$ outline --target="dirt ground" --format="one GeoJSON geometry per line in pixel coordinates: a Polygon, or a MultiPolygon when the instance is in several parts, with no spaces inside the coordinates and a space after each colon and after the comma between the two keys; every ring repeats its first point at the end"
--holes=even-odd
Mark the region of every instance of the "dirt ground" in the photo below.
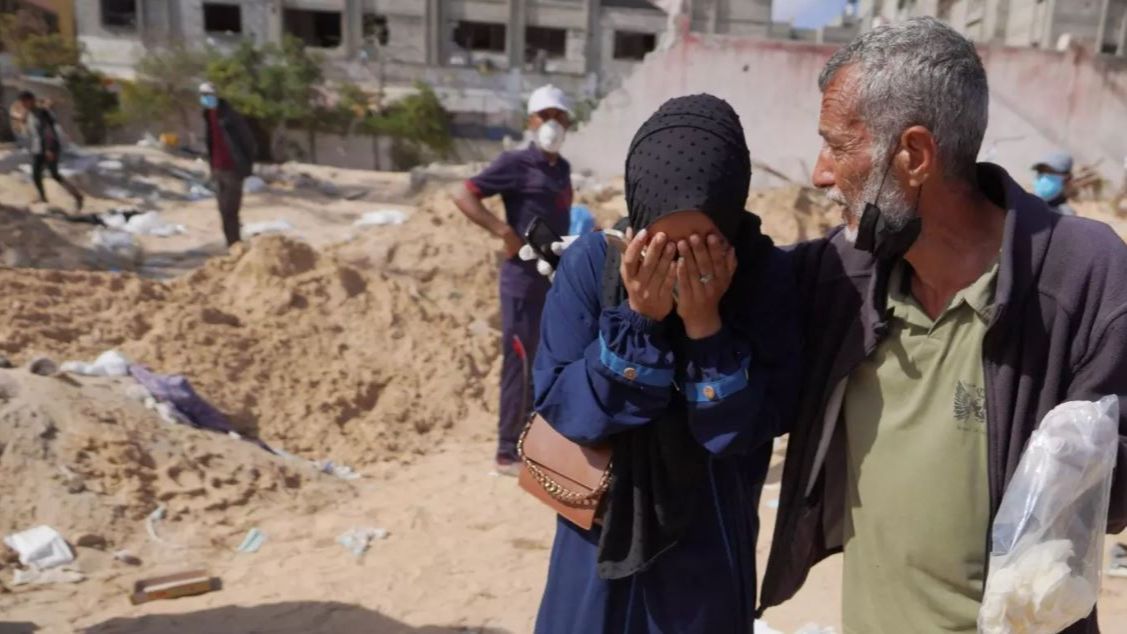
{"type": "MultiPolygon", "coordinates": [[[[460,218],[441,190],[465,168],[447,168],[441,184],[412,177],[291,164],[265,172],[267,190],[246,195],[244,223],[285,220],[292,228],[226,252],[213,199],[183,201],[184,173],[201,172],[198,163],[139,148],[106,148],[99,158],[135,168],[151,189],[130,197],[114,163],[76,176],[92,194],[85,211],[102,212],[122,206],[159,211],[164,221],[185,226],[184,233],[170,237],[141,236],[130,258],[91,246],[92,226],[61,220],[70,200],[51,182],[52,206],[31,205],[33,189],[19,172],[0,173],[0,264],[0,290],[0,354],[20,367],[37,356],[88,361],[111,347],[160,372],[180,373],[230,417],[235,429],[285,452],[275,456],[244,440],[164,422],[135,395],[130,378],[31,375],[25,366],[0,372],[0,534],[42,523],[53,525],[75,545],[82,583],[12,587],[13,561],[0,556],[0,633],[330,632],[337,633],[531,632],[544,580],[555,518],[491,466],[497,395],[499,318],[494,300],[496,255],[488,238],[460,218]],[[223,580],[223,590],[196,597],[132,606],[126,598],[136,580],[198,567],[223,580]],[[383,528],[389,533],[358,558],[337,542],[342,533],[357,528],[383,528]],[[402,225],[355,227],[364,212],[398,210],[408,217],[402,225]],[[252,527],[267,536],[257,553],[235,551],[252,527]],[[353,468],[360,478],[347,480],[322,472],[325,459],[353,468]],[[166,514],[149,533],[145,518],[162,505],[166,514]],[[114,558],[123,550],[140,564],[114,558]]],[[[798,186],[754,193],[748,202],[780,244],[817,235],[835,222],[817,197],[798,186]]],[[[840,629],[840,560],[835,557],[816,568],[799,596],[765,615],[765,626],[790,634],[809,624],[840,629]]],[[[1127,579],[1107,578],[1099,604],[1104,632],[1127,632],[1127,579]]],[[[761,504],[760,566],[764,563],[773,529],[782,454],[780,445],[761,504]]],[[[578,193],[605,224],[626,208],[614,186],[578,193]]]]}

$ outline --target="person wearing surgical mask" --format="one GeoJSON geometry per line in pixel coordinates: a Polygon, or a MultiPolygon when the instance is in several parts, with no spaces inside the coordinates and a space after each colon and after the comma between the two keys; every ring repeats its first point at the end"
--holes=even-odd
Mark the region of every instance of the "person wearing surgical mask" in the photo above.
{"type": "Polygon", "coordinates": [[[529,97],[527,126],[532,142],[525,148],[502,153],[483,171],[459,186],[452,194],[453,202],[466,217],[499,240],[503,258],[500,269],[499,289],[501,302],[503,358],[499,415],[499,439],[495,459],[498,472],[516,476],[519,462],[515,445],[529,413],[530,388],[528,374],[539,340],[541,315],[550,282],[538,273],[536,262],[521,259],[520,252],[525,243],[523,236],[536,218],[558,236],[568,234],[573,195],[569,162],[560,155],[571,120],[571,107],[567,96],[558,87],[547,85],[536,89],[529,97]],[[504,208],[504,217],[499,217],[485,207],[482,200],[500,195],[504,208]]]}
{"type": "Polygon", "coordinates": [[[1054,152],[1049,154],[1032,167],[1035,172],[1034,185],[1034,192],[1037,196],[1046,201],[1050,208],[1062,215],[1075,216],[1076,212],[1067,202],[1069,195],[1069,189],[1072,179],[1073,160],[1072,156],[1064,152],[1054,152]]]}
{"type": "Polygon", "coordinates": [[[226,243],[230,246],[241,240],[241,227],[239,217],[243,191],[243,182],[252,172],[257,149],[253,135],[244,117],[217,95],[215,87],[206,81],[199,87],[199,99],[206,128],[208,156],[212,179],[216,187],[216,195],[226,243]]]}

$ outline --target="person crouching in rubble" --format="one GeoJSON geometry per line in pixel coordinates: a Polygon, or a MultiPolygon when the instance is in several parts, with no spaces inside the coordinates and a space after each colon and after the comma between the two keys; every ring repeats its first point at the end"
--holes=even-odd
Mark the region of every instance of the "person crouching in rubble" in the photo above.
{"type": "Polygon", "coordinates": [[[32,157],[32,177],[41,202],[48,202],[43,181],[44,170],[48,170],[51,175],[74,199],[77,210],[82,210],[85,198],[76,186],[62,177],[59,171],[59,162],[62,149],[62,132],[49,108],[38,103],[34,94],[26,90],[18,96],[24,112],[23,127],[23,138],[32,157]]]}
{"type": "Polygon", "coordinates": [[[535,629],[539,633],[705,632],[715,634],[752,631],[756,590],[755,550],[758,527],[755,511],[768,468],[774,438],[789,415],[799,356],[791,273],[782,254],[760,230],[760,218],[743,210],[750,184],[750,159],[739,117],[725,101],[707,94],[667,101],[638,131],[629,149],[625,172],[630,233],[625,251],[609,245],[602,232],[581,236],[564,254],[548,296],[534,374],[536,411],[569,440],[581,444],[609,443],[613,451],[612,483],[606,496],[601,525],[588,532],[559,517],[547,581],[535,629]]]}
{"type": "Polygon", "coordinates": [[[252,133],[245,119],[225,100],[219,98],[213,85],[206,82],[199,87],[201,105],[205,123],[208,154],[212,177],[217,188],[217,200],[225,237],[228,247],[241,240],[241,226],[239,216],[241,206],[244,180],[252,174],[254,160],[257,154],[256,144],[252,133]]]}

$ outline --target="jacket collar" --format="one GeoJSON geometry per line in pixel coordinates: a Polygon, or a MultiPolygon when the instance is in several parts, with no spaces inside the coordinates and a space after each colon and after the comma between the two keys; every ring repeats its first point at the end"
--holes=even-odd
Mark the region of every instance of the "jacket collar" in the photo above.
{"type": "MultiPolygon", "coordinates": [[[[1008,306],[1019,303],[1033,288],[1043,265],[1053,228],[1058,219],[1041,199],[1027,192],[1000,166],[982,162],[978,166],[979,185],[984,194],[1007,212],[995,295],[993,324],[1004,317],[1008,306]]],[[[871,350],[887,329],[887,286],[893,262],[878,262],[870,255],[856,249],[844,239],[844,232],[839,229],[830,237],[840,255],[844,272],[860,288],[866,289],[861,318],[864,324],[866,351],[871,350]]]]}

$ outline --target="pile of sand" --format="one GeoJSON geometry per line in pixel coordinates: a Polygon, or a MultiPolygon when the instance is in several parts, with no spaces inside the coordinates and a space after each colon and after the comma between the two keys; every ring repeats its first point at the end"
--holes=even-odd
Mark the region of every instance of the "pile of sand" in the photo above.
{"type": "MultiPolygon", "coordinates": [[[[15,208],[0,204],[0,266],[13,267],[64,269],[124,269],[132,267],[132,262],[109,251],[91,248],[91,225],[68,222],[55,217],[36,214],[26,209],[15,208]]],[[[5,190],[0,182],[0,192],[5,190]]]]}
{"type": "Polygon", "coordinates": [[[437,231],[451,219],[445,205],[424,206],[408,223],[341,246],[337,253],[321,253],[303,243],[276,236],[262,238],[167,284],[124,274],[70,271],[0,270],[0,352],[19,362],[39,353],[60,359],[91,358],[105,349],[118,348],[133,360],[165,373],[183,373],[243,431],[297,454],[356,465],[426,450],[465,418],[494,411],[499,357],[493,257],[486,246],[464,238],[460,225],[437,231]]]}
{"type": "Polygon", "coordinates": [[[274,456],[257,446],[224,435],[161,422],[157,414],[127,394],[133,379],[76,379],[68,376],[42,377],[19,369],[0,371],[0,499],[4,500],[0,521],[0,535],[42,524],[53,526],[75,544],[106,549],[127,546],[145,538],[144,519],[160,505],[167,507],[166,526],[188,519],[198,528],[176,538],[186,544],[207,543],[207,534],[198,530],[207,524],[228,522],[267,500],[292,500],[308,482],[335,492],[345,491],[342,481],[319,474],[308,465],[274,456]]]}

